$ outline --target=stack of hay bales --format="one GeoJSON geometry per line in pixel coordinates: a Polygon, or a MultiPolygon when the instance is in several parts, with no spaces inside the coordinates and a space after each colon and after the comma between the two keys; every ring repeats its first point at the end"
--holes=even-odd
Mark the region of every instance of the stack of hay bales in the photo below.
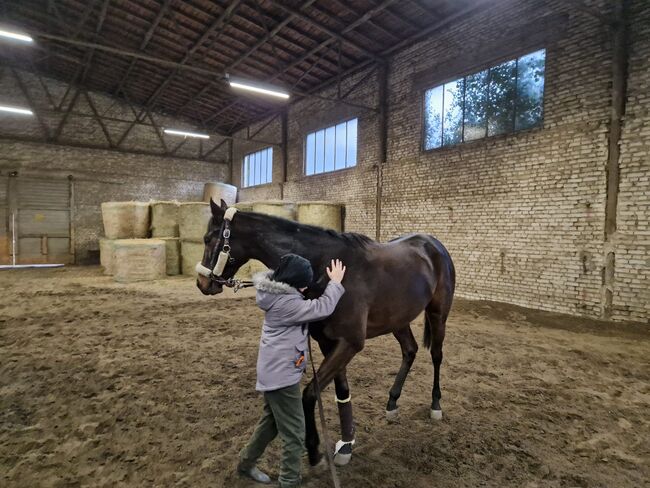
{"type": "Polygon", "coordinates": [[[129,201],[131,202],[103,202],[101,207],[105,238],[100,239],[100,262],[104,269],[104,273],[108,275],[114,275],[116,262],[115,253],[115,241],[125,239],[147,239],[150,225],[150,204],[146,202],[129,201]]]}
{"type": "Polygon", "coordinates": [[[196,276],[195,268],[196,264],[202,260],[205,246],[203,240],[211,215],[210,203],[200,202],[185,202],[180,204],[179,211],[179,230],[181,246],[181,267],[183,275],[196,276]]]}
{"type": "Polygon", "coordinates": [[[113,253],[114,259],[113,264],[114,280],[121,283],[128,283],[142,281],[147,281],[161,279],[166,276],[166,254],[165,241],[158,239],[120,239],[113,242],[113,253]]]}
{"type": "Polygon", "coordinates": [[[179,235],[179,202],[173,201],[153,201],[151,204],[151,234],[153,238],[157,238],[164,241],[166,250],[166,273],[171,276],[180,274],[181,268],[180,242],[179,235]]]}
{"type": "Polygon", "coordinates": [[[304,201],[297,203],[297,218],[298,222],[306,224],[314,225],[328,229],[332,229],[341,232],[343,228],[343,221],[342,217],[343,213],[344,205],[338,203],[325,201],[304,201]]]}
{"type": "Polygon", "coordinates": [[[130,202],[105,202],[101,204],[102,215],[106,239],[145,238],[148,237],[150,218],[149,212],[150,204],[146,202],[141,202],[134,201],[130,202]]]}

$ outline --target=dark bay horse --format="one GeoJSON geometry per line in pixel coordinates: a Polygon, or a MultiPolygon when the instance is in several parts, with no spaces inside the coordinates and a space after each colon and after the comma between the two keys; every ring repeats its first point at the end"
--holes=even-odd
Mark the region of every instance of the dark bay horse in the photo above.
{"type": "MultiPolygon", "coordinates": [[[[331,259],[338,258],[348,267],[343,283],[346,291],[332,315],[325,320],[310,324],[310,332],[323,352],[324,359],[317,373],[321,390],[334,380],[343,438],[336,445],[337,464],[345,464],[350,459],[354,435],[350,396],[345,367],[363,347],[366,339],[390,333],[398,340],[402,351],[402,363],[389,394],[386,413],[390,418],[398,413],[397,401],[418,349],[409,323],[425,310],[424,346],[430,349],[434,370],[431,410],[431,418],[441,419],[440,371],[446,320],[451,307],[455,285],[455,271],[451,257],[443,245],[432,236],[424,234],[410,234],[382,244],[360,234],[338,232],[258,213],[239,211],[229,223],[230,258],[223,271],[221,278],[232,278],[238,269],[250,259],[259,260],[272,269],[278,265],[281,256],[289,252],[301,255],[312,263],[315,282],[308,288],[308,297],[320,296],[328,281],[325,270],[331,259]]],[[[224,217],[227,207],[223,200],[220,206],[211,201],[212,216],[204,239],[206,244],[202,264],[206,267],[214,266],[216,255],[223,249],[224,217]]],[[[316,396],[313,379],[303,391],[306,431],[306,443],[310,464],[316,465],[321,458],[315,419],[316,396]]],[[[205,295],[221,293],[223,284],[209,277],[199,275],[197,285],[205,295]]]]}

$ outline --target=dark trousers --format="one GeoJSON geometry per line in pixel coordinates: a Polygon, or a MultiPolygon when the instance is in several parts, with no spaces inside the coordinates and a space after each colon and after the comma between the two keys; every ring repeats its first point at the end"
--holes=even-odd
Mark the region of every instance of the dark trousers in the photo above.
{"type": "Polygon", "coordinates": [[[305,424],[300,386],[297,384],[277,390],[264,393],[264,402],[263,413],[248,444],[240,453],[240,468],[246,470],[252,468],[263,453],[268,444],[279,434],[283,444],[281,466],[279,480],[280,487],[285,488],[300,486],[301,478],[301,462],[305,441],[305,424]]]}

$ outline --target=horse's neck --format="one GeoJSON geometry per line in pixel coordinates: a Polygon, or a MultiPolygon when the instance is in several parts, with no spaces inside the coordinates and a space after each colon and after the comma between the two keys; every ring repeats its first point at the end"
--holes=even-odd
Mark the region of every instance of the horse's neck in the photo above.
{"type": "Polygon", "coordinates": [[[311,231],[302,233],[298,232],[288,233],[282,229],[282,224],[271,217],[262,221],[252,220],[251,230],[253,237],[248,242],[253,243],[249,250],[250,258],[256,259],[262,262],[269,268],[275,268],[284,254],[291,253],[297,254],[307,259],[318,267],[324,258],[324,249],[335,251],[332,247],[337,247],[341,245],[333,238],[325,233],[321,237],[311,231]]]}

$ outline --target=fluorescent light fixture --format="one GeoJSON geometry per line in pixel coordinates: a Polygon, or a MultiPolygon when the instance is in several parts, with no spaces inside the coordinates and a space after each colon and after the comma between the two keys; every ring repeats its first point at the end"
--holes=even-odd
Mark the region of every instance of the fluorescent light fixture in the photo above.
{"type": "Polygon", "coordinates": [[[25,115],[33,115],[33,112],[31,110],[22,108],[8,106],[4,106],[0,105],[0,112],[12,113],[16,114],[25,115]]]}
{"type": "Polygon", "coordinates": [[[290,94],[276,87],[266,85],[251,81],[228,76],[228,81],[231,87],[250,91],[262,94],[276,97],[286,99],[290,98],[290,94]]]}
{"type": "Polygon", "coordinates": [[[29,43],[33,42],[33,38],[27,35],[0,29],[0,37],[29,43]]]}
{"type": "Polygon", "coordinates": [[[209,135],[205,134],[190,132],[183,131],[170,129],[164,129],[164,133],[172,135],[187,137],[206,139],[208,139],[211,137],[209,135]]]}

